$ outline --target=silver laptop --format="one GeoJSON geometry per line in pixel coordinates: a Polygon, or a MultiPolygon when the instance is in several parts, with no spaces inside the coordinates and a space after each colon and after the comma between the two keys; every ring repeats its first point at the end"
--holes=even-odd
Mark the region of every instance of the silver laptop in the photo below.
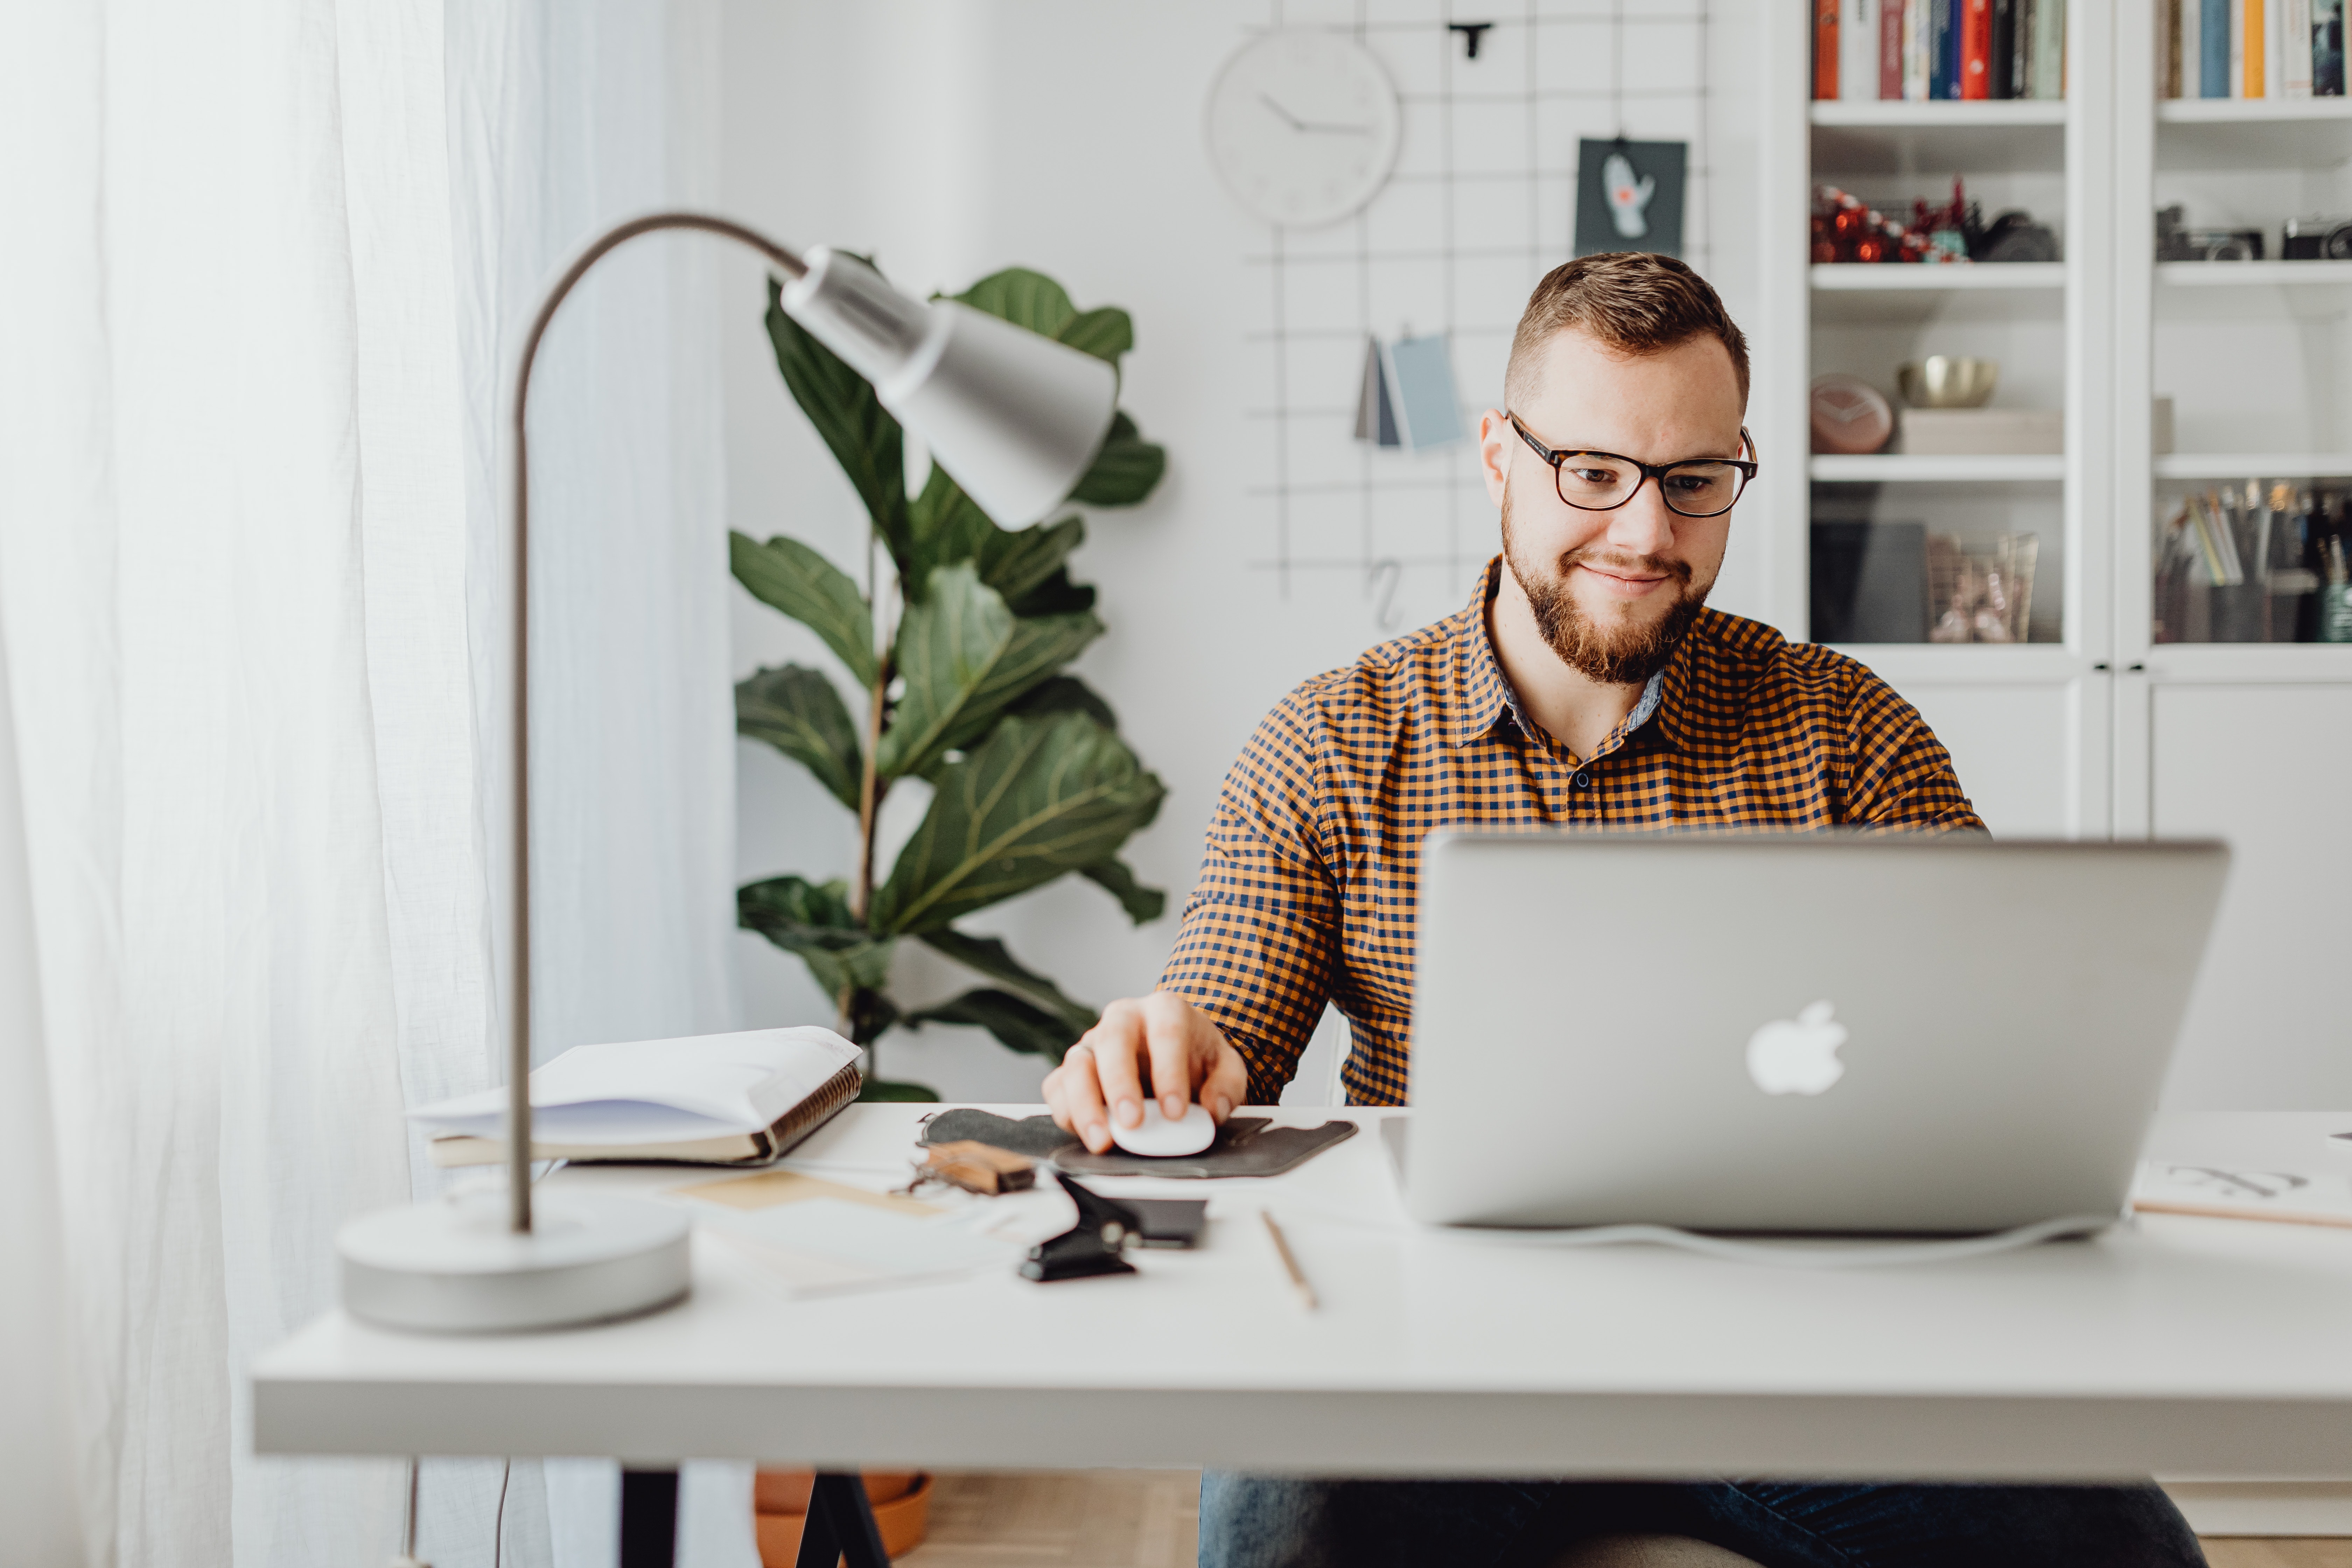
{"type": "Polygon", "coordinates": [[[1409,1212],[1422,1222],[1530,1226],[1646,1222],[1711,1231],[1975,1233],[2122,1208],[2227,875],[2228,849],[2216,842],[2109,844],[2005,841],[1966,836],[1526,834],[1444,830],[1425,841],[1417,914],[1418,949],[1404,1184],[1409,1212]]]}

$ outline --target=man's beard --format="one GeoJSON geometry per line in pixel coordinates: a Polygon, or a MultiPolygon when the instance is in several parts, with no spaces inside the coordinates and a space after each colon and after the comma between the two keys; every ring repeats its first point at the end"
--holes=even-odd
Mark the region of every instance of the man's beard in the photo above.
{"type": "Polygon", "coordinates": [[[1598,683],[1623,686],[1644,684],[1668,663],[1697,618],[1714,582],[1693,587],[1690,565],[1653,556],[1633,556],[1603,547],[1571,550],[1561,554],[1552,576],[1541,576],[1523,556],[1512,531],[1510,499],[1507,490],[1501,511],[1506,563],[1529,601],[1538,626],[1547,643],[1562,661],[1598,683]],[[1677,584],[1677,598],[1664,615],[1645,624],[1605,626],[1589,617],[1567,589],[1570,570],[1584,561],[1633,571],[1664,573],[1677,584]]]}

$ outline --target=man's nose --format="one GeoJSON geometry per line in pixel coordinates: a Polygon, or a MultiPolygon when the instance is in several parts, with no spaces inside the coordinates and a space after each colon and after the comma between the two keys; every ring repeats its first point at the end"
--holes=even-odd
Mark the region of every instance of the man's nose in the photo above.
{"type": "Polygon", "coordinates": [[[1655,481],[1646,479],[1632,499],[1611,513],[1611,525],[1607,535],[1610,545],[1634,554],[1647,555],[1666,553],[1674,542],[1675,516],[1664,502],[1655,481]]]}

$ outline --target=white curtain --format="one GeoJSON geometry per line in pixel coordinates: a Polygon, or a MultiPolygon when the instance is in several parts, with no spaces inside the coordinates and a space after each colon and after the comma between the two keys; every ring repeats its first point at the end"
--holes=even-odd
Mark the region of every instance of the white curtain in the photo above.
{"type": "MultiPolygon", "coordinates": [[[[0,10],[0,632],[18,759],[70,1301],[71,1439],[92,1561],[125,1564],[380,1564],[395,1546],[401,1492],[392,1463],[255,1459],[242,1372],[253,1355],[333,1302],[331,1235],[344,1218],[431,1184],[401,1121],[404,1104],[491,1081],[499,993],[501,647],[504,594],[491,502],[499,352],[530,290],[559,252],[603,220],[698,193],[715,76],[708,7],[632,1],[352,0],[236,0],[218,5],[26,0],[0,10]]],[[[643,241],[569,307],[543,361],[535,424],[541,502],[539,899],[541,1047],[726,1025],[730,773],[709,263],[666,241],[643,241]]],[[[520,1464],[507,1496],[507,1563],[609,1553],[608,1490],[578,1467],[553,1490],[520,1464]]],[[[489,1562],[499,1471],[478,1461],[429,1468],[425,1545],[442,1568],[489,1562]]],[[[730,313],[730,330],[756,330],[756,300],[730,313]]]]}

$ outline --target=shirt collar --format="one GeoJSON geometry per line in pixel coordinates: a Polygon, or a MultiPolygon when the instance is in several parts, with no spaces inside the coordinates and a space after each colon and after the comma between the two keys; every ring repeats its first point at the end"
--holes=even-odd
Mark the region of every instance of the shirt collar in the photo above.
{"type": "MultiPolygon", "coordinates": [[[[1454,719],[1452,740],[1458,748],[1486,736],[1507,718],[1525,738],[1536,739],[1539,731],[1526,715],[1493,653],[1489,612],[1499,585],[1503,559],[1497,554],[1481,573],[1469,605],[1458,615],[1454,637],[1454,719]]],[[[1675,658],[1648,680],[1640,700],[1602,746],[1603,752],[1630,737],[1667,707],[1671,674],[1679,674],[1682,659],[1679,648],[1675,658]]],[[[1670,722],[1660,722],[1660,738],[1671,745],[1675,737],[1670,722]]]]}

